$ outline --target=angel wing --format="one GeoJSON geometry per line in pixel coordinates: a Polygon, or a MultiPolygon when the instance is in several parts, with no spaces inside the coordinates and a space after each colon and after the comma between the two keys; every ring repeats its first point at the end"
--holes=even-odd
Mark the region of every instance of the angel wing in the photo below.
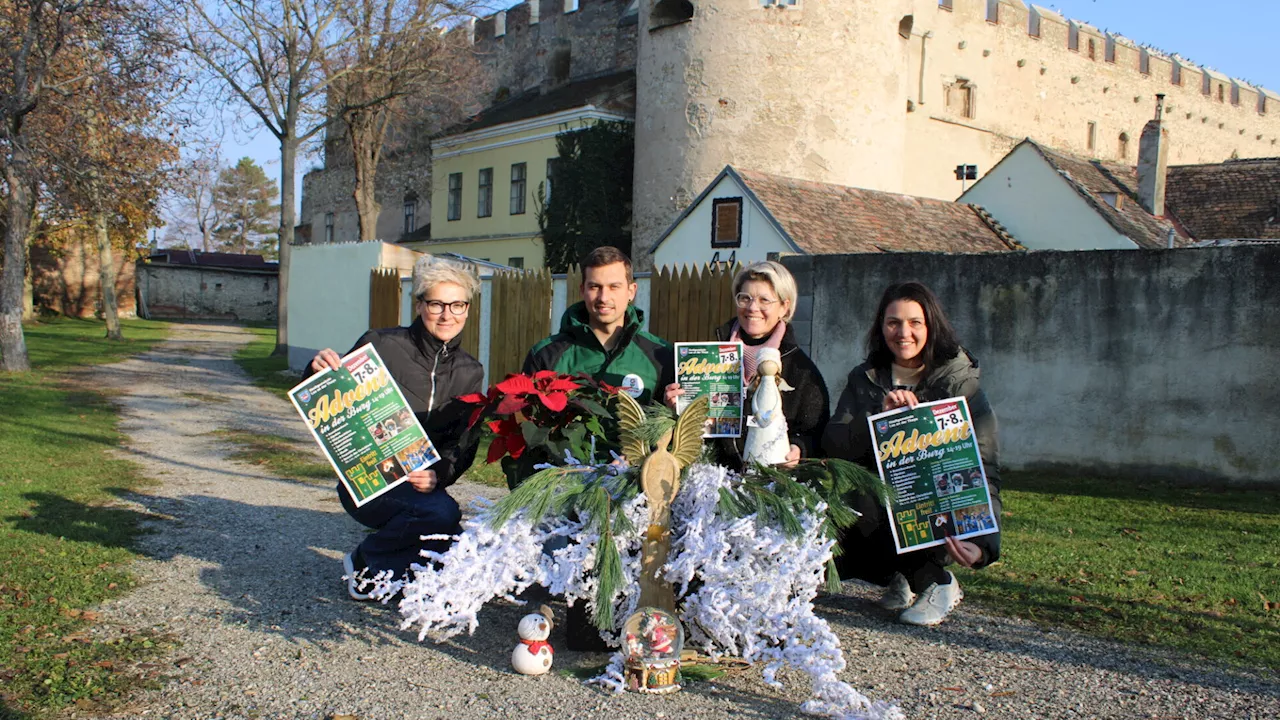
{"type": "Polygon", "coordinates": [[[618,392],[615,397],[617,398],[617,410],[620,430],[621,450],[630,465],[634,467],[639,465],[643,458],[649,454],[649,446],[638,436],[638,430],[646,419],[644,410],[635,399],[625,392],[618,392]]]}
{"type": "Polygon", "coordinates": [[[704,394],[693,401],[681,414],[676,423],[671,452],[680,463],[681,467],[687,467],[695,461],[700,453],[703,440],[704,425],[709,413],[710,396],[704,394]]]}

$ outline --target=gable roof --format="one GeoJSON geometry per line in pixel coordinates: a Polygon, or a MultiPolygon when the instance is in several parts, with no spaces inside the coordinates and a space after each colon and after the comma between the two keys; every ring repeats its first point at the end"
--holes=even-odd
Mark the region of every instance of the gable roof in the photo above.
{"type": "Polygon", "coordinates": [[[742,170],[737,173],[794,243],[808,254],[883,252],[936,252],[959,253],[1005,252],[1022,247],[981,207],[933,199],[783,177],[750,170],[742,170]]]}
{"type": "Polygon", "coordinates": [[[1185,230],[1169,219],[1157,217],[1148,212],[1137,199],[1138,180],[1136,167],[1087,159],[1045,147],[1027,138],[1020,145],[1028,144],[1102,217],[1114,228],[1142,248],[1155,249],[1168,247],[1168,231],[1173,230],[1175,234],[1175,245],[1190,245],[1191,239],[1185,230]],[[1114,193],[1119,201],[1117,207],[1108,202],[1103,196],[1114,193]]]}
{"type": "Polygon", "coordinates": [[[1231,160],[1218,164],[1175,166],[1169,167],[1166,188],[1166,206],[1197,240],[1236,239],[1280,239],[1280,157],[1242,160],[1231,160]]]}
{"type": "Polygon", "coordinates": [[[672,223],[650,250],[651,255],[726,176],[733,178],[789,244],[805,254],[832,254],[886,252],[930,252],[963,253],[1003,252],[1025,249],[987,211],[979,206],[784,177],[727,166],[672,223]]]}

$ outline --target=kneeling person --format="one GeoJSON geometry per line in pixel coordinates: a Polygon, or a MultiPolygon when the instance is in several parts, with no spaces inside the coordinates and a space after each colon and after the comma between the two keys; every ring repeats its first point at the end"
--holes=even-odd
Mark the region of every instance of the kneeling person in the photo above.
{"type": "MultiPolygon", "coordinates": [[[[460,348],[461,334],[468,318],[470,301],[479,286],[479,279],[470,270],[427,256],[418,261],[413,271],[415,320],[410,326],[368,331],[358,339],[352,349],[372,343],[441,457],[431,468],[410,472],[405,483],[357,508],[345,488],[339,483],[338,493],[344,509],[360,523],[375,530],[343,559],[349,594],[357,600],[369,599],[364,578],[389,570],[397,580],[407,574],[411,564],[420,561],[422,550],[444,551],[450,541],[422,541],[421,535],[460,534],[461,509],[446,489],[471,466],[478,442],[461,443],[469,418],[469,408],[455,398],[483,391],[483,368],[478,361],[460,348]]],[[[340,356],[330,348],[319,352],[310,365],[313,372],[340,367],[340,356]]]]}

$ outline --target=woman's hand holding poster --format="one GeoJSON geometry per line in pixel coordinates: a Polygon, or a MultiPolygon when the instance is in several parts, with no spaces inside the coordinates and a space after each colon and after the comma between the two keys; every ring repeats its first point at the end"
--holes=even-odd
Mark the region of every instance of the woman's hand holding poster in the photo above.
{"type": "Polygon", "coordinates": [[[409,472],[426,468],[440,459],[439,455],[373,346],[367,343],[341,359],[340,369],[323,371],[307,379],[289,391],[289,396],[358,507],[400,484],[409,472]]]}
{"type": "Polygon", "coordinates": [[[713,342],[693,343],[677,342],[676,347],[677,364],[676,381],[684,392],[677,399],[677,414],[681,413],[694,399],[709,394],[710,406],[707,428],[703,438],[726,437],[739,437],[742,433],[744,394],[743,344],[739,342],[713,342]]]}
{"type": "Polygon", "coordinates": [[[891,411],[868,417],[880,475],[889,489],[888,514],[893,524],[895,545],[899,554],[942,544],[947,536],[965,538],[998,532],[998,526],[991,504],[984,471],[965,398],[958,397],[891,411]]]}

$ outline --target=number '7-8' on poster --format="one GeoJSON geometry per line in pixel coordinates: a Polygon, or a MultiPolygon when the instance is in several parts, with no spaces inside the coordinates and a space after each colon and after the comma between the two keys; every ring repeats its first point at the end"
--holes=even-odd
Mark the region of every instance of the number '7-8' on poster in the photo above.
{"type": "Polygon", "coordinates": [[[342,358],[338,370],[327,369],[307,379],[289,391],[288,395],[358,508],[404,482],[408,473],[428,467],[439,460],[439,455],[372,344],[365,344],[342,358]]]}
{"type": "Polygon", "coordinates": [[[999,532],[990,497],[986,477],[965,397],[956,397],[873,415],[868,418],[878,470],[888,490],[887,507],[898,554],[945,544],[947,535],[961,539],[999,532]]]}

